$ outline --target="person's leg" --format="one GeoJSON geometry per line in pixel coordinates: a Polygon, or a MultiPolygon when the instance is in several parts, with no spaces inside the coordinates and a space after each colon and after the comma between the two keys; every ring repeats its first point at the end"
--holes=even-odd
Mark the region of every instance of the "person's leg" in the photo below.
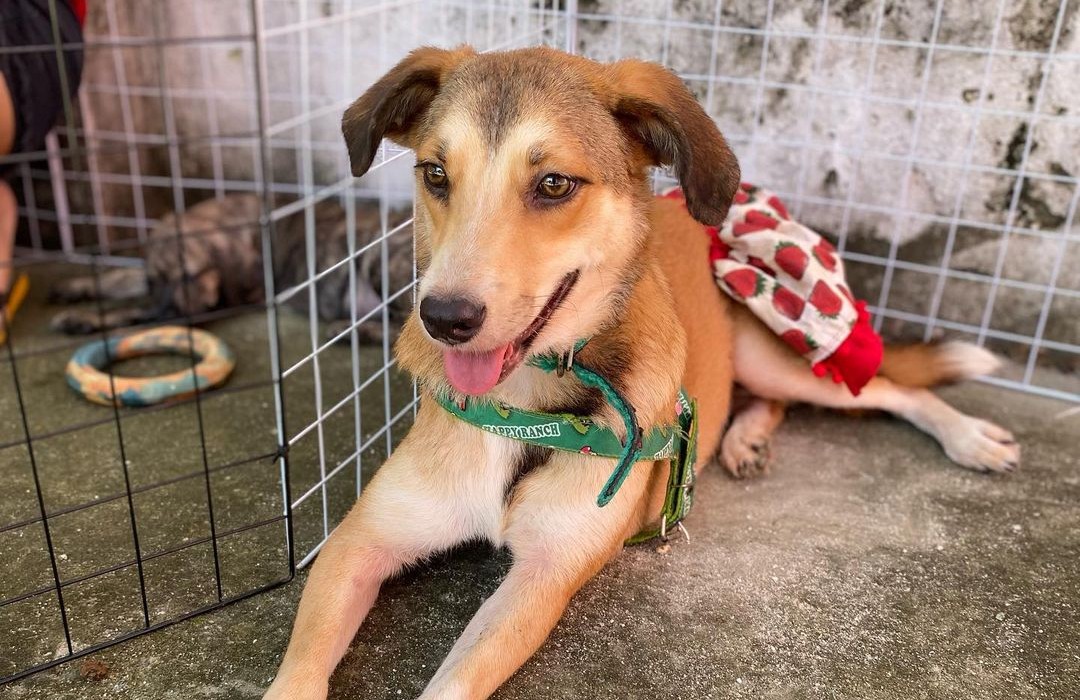
{"type": "Polygon", "coordinates": [[[2,307],[7,294],[11,287],[13,271],[13,252],[15,232],[17,223],[17,204],[14,194],[6,181],[0,178],[0,307],[2,307]]]}
{"type": "MultiPolygon", "coordinates": [[[[12,276],[12,262],[15,232],[17,221],[16,201],[13,193],[7,183],[0,177],[0,306],[10,288],[12,276]]],[[[0,156],[10,154],[15,136],[15,118],[13,105],[7,83],[2,72],[0,72],[0,156]]]]}
{"type": "MultiPolygon", "coordinates": [[[[83,59],[81,51],[69,47],[82,41],[80,18],[68,3],[48,0],[26,0],[11,2],[0,1],[0,45],[29,47],[53,45],[55,23],[59,22],[60,38],[64,46],[62,66],[57,62],[54,50],[18,52],[0,56],[0,157],[13,153],[33,153],[42,150],[46,135],[56,122],[65,105],[65,92],[73,95],[80,81],[83,59]]],[[[0,346],[6,339],[6,329],[19,305],[27,295],[29,276],[14,274],[13,265],[15,234],[18,218],[15,198],[11,188],[1,179],[6,167],[0,164],[0,346]]]]}
{"type": "Polygon", "coordinates": [[[13,270],[13,252],[15,231],[17,223],[17,203],[13,192],[4,180],[0,178],[0,346],[7,342],[8,327],[15,313],[27,295],[29,286],[29,278],[24,274],[16,276],[13,270]]]}
{"type": "MultiPolygon", "coordinates": [[[[13,265],[13,252],[18,219],[16,198],[7,182],[0,176],[0,347],[6,342],[8,324],[27,293],[28,281],[25,277],[15,280],[13,265]]],[[[0,157],[9,154],[13,147],[15,139],[15,117],[12,99],[4,75],[0,71],[0,157]]]]}
{"type": "Polygon", "coordinates": [[[16,122],[12,99],[6,79],[0,71],[0,156],[9,154],[13,148],[16,129],[16,122]]]}

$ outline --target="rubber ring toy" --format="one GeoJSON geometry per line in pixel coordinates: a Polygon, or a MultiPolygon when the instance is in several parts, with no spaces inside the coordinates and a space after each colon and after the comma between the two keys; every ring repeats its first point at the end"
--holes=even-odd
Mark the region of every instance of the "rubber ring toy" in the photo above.
{"type": "Polygon", "coordinates": [[[227,380],[235,366],[235,357],[230,349],[220,338],[206,331],[178,326],[164,326],[141,331],[122,337],[96,341],[80,347],[73,355],[66,368],[66,381],[72,389],[92,402],[108,406],[141,407],[182,399],[193,395],[196,390],[205,391],[221,385],[227,380]],[[148,377],[111,376],[105,371],[111,362],[155,354],[193,355],[198,359],[193,369],[187,369],[164,375],[148,377]]]}

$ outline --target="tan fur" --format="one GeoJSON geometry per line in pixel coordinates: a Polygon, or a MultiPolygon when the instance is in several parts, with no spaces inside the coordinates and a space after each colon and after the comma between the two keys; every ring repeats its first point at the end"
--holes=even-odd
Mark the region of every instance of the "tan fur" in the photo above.
{"type": "Polygon", "coordinates": [[[932,344],[886,345],[880,374],[902,385],[915,388],[926,388],[968,379],[977,374],[988,373],[997,367],[997,362],[987,355],[982,357],[971,357],[976,351],[960,343],[932,344]]]}
{"type": "MultiPolygon", "coordinates": [[[[744,308],[734,308],[734,339],[735,374],[738,382],[763,399],[779,402],[805,402],[836,409],[868,409],[883,410],[909,421],[935,438],[953,462],[977,471],[1011,472],[1018,467],[1020,456],[1019,446],[1008,431],[989,422],[961,413],[925,388],[905,386],[883,376],[873,378],[856,398],[844,386],[816,377],[807,370],[804,360],[794,354],[744,308]]],[[[949,344],[949,352],[957,363],[964,357],[967,363],[955,371],[970,376],[977,369],[993,367],[993,357],[983,350],[964,344],[949,344]]],[[[780,422],[758,430],[758,441],[767,441],[769,434],[780,422]]],[[[736,465],[727,463],[727,469],[738,476],[736,465]]]]}
{"type": "MultiPolygon", "coordinates": [[[[908,418],[940,439],[951,454],[998,465],[1013,459],[1001,430],[961,415],[929,394],[875,380],[859,400],[811,374],[802,360],[718,291],[708,263],[708,241],[701,224],[722,221],[738,181],[738,167],[719,131],[674,75],[657,66],[630,60],[607,66],[542,48],[479,56],[466,48],[450,51],[422,48],[400,63],[349,108],[342,122],[355,174],[365,173],[383,134],[414,149],[421,164],[436,160],[448,175],[448,190],[430,191],[418,166],[415,228],[421,300],[433,295],[465,295],[487,309],[482,326],[461,347],[477,353],[505,347],[533,321],[569,272],[578,280],[527,351],[563,353],[582,337],[591,339],[576,360],[601,372],[624,394],[645,430],[671,421],[680,384],[698,399],[700,414],[699,470],[718,449],[735,377],[761,398],[742,420],[744,436],[768,432],[781,419],[783,401],[806,400],[839,407],[879,406],[908,418]],[[557,206],[540,205],[531,194],[538,175],[555,171],[581,178],[578,192],[557,206]],[[677,171],[689,205],[651,197],[646,167],[667,164],[677,171]]],[[[432,401],[431,393],[448,389],[442,353],[456,351],[431,338],[416,311],[408,317],[396,348],[398,361],[419,380],[423,395],[414,428],[378,472],[319,555],[308,579],[286,655],[266,699],[325,699],[329,677],[374,602],[381,583],[404,567],[463,541],[483,539],[511,550],[514,563],[502,584],[478,611],[420,697],[428,700],[486,698],[542,644],[574,593],[621,550],[623,540],[658,519],[668,464],[637,464],[611,504],[598,508],[595,499],[613,466],[613,460],[562,452],[531,454],[519,443],[482,431],[453,417],[432,401]]],[[[570,375],[559,377],[522,364],[504,377],[486,396],[522,408],[583,412],[618,432],[624,428],[612,411],[570,375]]]]}
{"type": "Polygon", "coordinates": [[[884,376],[888,377],[901,384],[914,387],[929,387],[939,384],[944,378],[936,361],[936,356],[932,346],[916,344],[905,346],[895,346],[887,348],[880,373],[884,376]]]}

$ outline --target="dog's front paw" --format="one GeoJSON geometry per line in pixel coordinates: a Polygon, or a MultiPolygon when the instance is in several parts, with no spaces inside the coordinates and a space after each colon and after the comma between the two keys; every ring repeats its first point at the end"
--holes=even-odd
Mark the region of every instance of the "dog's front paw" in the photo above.
{"type": "Polygon", "coordinates": [[[81,312],[76,309],[60,312],[53,316],[49,326],[54,330],[70,335],[85,335],[99,330],[100,326],[96,313],[90,312],[81,312]]]}
{"type": "Polygon", "coordinates": [[[741,479],[757,477],[767,473],[771,460],[771,453],[768,436],[752,434],[748,431],[739,429],[739,425],[734,425],[724,436],[721,448],[721,458],[724,465],[733,477],[741,479]]]}
{"type": "Polygon", "coordinates": [[[263,700],[326,700],[328,693],[328,684],[310,681],[300,681],[290,680],[282,677],[278,677],[263,696],[263,700]]]}
{"type": "Polygon", "coordinates": [[[983,472],[1012,472],[1019,467],[1020,459],[1020,447],[1010,432],[991,422],[969,416],[965,416],[961,424],[946,433],[943,445],[946,453],[953,461],[962,466],[983,472]]]}

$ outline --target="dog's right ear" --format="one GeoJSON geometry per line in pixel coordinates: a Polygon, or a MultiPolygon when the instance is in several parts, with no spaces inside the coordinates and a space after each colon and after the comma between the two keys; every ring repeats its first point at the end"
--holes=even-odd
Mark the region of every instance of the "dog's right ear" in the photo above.
{"type": "Polygon", "coordinates": [[[345,110],[342,120],[342,130],[348,150],[353,175],[359,177],[368,171],[382,139],[386,137],[406,147],[414,147],[411,137],[420,119],[429,107],[448,73],[466,58],[476,53],[470,46],[449,50],[422,46],[412,52],[372,86],[345,110]]]}

